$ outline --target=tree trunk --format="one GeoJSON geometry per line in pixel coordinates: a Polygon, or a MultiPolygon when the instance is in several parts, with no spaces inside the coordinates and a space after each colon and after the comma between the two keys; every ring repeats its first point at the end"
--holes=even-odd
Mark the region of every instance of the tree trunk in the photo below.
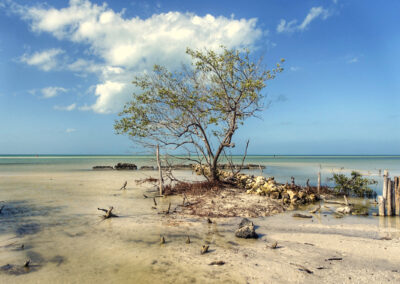
{"type": "Polygon", "coordinates": [[[211,181],[218,181],[219,179],[217,171],[218,170],[217,167],[217,163],[213,164],[210,168],[210,175],[211,181]]]}

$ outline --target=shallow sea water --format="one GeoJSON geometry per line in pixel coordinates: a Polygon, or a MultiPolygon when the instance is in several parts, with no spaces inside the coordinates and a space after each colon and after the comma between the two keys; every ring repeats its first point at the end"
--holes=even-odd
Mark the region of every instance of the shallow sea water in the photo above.
{"type": "MultiPolygon", "coordinates": [[[[153,164],[150,158],[137,161],[133,158],[109,157],[92,158],[50,157],[41,158],[31,157],[0,157],[0,206],[5,205],[0,218],[0,267],[10,264],[19,267],[28,259],[32,260],[30,272],[19,269],[19,276],[0,268],[0,283],[96,283],[179,283],[196,282],[241,283],[246,282],[241,273],[226,266],[218,269],[202,263],[212,261],[214,256],[201,256],[199,251],[202,244],[209,243],[212,250],[231,249],[245,242],[234,238],[233,232],[240,218],[217,220],[213,225],[198,219],[186,219],[164,216],[156,211],[166,210],[170,201],[173,209],[182,202],[180,197],[157,198],[158,210],[152,209],[153,200],[142,196],[155,194],[151,186],[137,186],[134,181],[140,178],[157,175],[155,171],[91,171],[93,165],[113,165],[117,162],[134,162],[140,165],[153,164]],[[107,208],[112,205],[120,217],[104,220],[100,217],[103,213],[96,208],[107,208]],[[166,244],[160,245],[160,234],[165,236],[166,244]],[[188,234],[193,242],[189,245],[184,244],[188,234]],[[127,190],[118,190],[128,180],[127,190]]],[[[319,170],[319,163],[326,169],[346,167],[342,171],[359,169],[377,176],[377,168],[389,168],[392,173],[399,173],[399,158],[386,160],[381,158],[371,161],[349,161],[338,160],[322,162],[314,159],[271,160],[253,157],[247,162],[267,165],[265,175],[274,174],[282,183],[292,175],[302,181],[319,170]]],[[[335,225],[344,224],[373,225],[386,231],[391,228],[399,229],[399,218],[354,217],[337,220],[328,216],[321,216],[316,222],[335,225]]],[[[274,225],[284,230],[291,228],[284,214],[270,218],[258,218],[256,222],[261,228],[274,225]]],[[[375,231],[367,232],[355,229],[350,234],[366,234],[371,238],[379,237],[375,231]]],[[[196,178],[187,171],[177,171],[178,177],[190,179],[196,178]]]]}

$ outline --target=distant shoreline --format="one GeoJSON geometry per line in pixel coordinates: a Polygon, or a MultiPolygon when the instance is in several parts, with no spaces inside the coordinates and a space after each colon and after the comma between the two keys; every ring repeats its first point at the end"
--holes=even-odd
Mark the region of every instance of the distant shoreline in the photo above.
{"type": "MultiPolygon", "coordinates": [[[[0,154],[0,158],[16,158],[20,157],[27,158],[34,158],[47,157],[51,158],[56,157],[90,157],[94,158],[99,157],[151,157],[155,155],[149,155],[135,154],[114,154],[116,155],[110,154],[0,154]]],[[[250,154],[246,157],[269,157],[273,158],[296,157],[301,158],[314,157],[319,158],[317,157],[326,158],[342,158],[340,157],[349,158],[363,158],[367,157],[376,158],[374,157],[380,158],[378,157],[392,158],[390,157],[400,158],[400,154],[386,155],[378,155],[380,154],[372,155],[323,155],[325,154],[317,155],[305,155],[307,154],[301,155],[282,155],[260,154],[250,154]]],[[[241,157],[244,155],[231,155],[234,157],[241,157]]],[[[174,155],[179,157],[183,157],[186,155],[174,155]]]]}

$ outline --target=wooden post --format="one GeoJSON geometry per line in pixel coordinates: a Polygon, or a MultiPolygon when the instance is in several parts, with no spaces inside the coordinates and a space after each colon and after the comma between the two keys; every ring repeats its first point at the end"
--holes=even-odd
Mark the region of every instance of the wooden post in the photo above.
{"type": "Polygon", "coordinates": [[[394,182],[395,200],[395,215],[399,216],[400,214],[400,177],[396,177],[394,178],[394,182]]]}
{"type": "Polygon", "coordinates": [[[395,191],[396,191],[394,179],[389,181],[391,182],[391,203],[392,211],[392,215],[395,215],[395,209],[396,211],[395,202],[395,191]]]}
{"type": "Polygon", "coordinates": [[[159,154],[159,145],[157,145],[156,152],[157,159],[157,163],[159,171],[159,185],[160,195],[163,195],[163,183],[162,172],[160,159],[159,154]]]}
{"type": "Polygon", "coordinates": [[[320,194],[321,182],[321,173],[319,170],[318,175],[318,181],[317,190],[318,194],[320,194]]]}
{"type": "Polygon", "coordinates": [[[386,204],[387,214],[388,216],[392,216],[393,213],[392,208],[392,182],[390,178],[388,178],[387,181],[387,197],[386,204]]]}
{"type": "Polygon", "coordinates": [[[378,196],[379,212],[379,216],[385,216],[385,198],[384,200],[383,196],[378,196]]]}
{"type": "Polygon", "coordinates": [[[387,190],[388,178],[388,174],[389,176],[388,170],[386,170],[384,171],[383,180],[383,188],[382,195],[385,200],[387,199],[387,190]]]}

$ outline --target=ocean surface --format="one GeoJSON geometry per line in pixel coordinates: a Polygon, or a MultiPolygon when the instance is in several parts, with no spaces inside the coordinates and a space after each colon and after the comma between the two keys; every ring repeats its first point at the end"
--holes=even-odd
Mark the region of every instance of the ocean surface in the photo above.
{"type": "MultiPolygon", "coordinates": [[[[333,173],[340,173],[349,174],[354,170],[358,171],[367,176],[379,182],[371,187],[380,194],[383,170],[388,169],[391,176],[395,176],[400,175],[400,156],[287,156],[248,156],[244,163],[258,164],[267,167],[262,172],[258,170],[246,171],[256,175],[274,176],[277,181],[284,183],[290,180],[292,176],[296,178],[296,183],[305,184],[308,178],[311,185],[316,184],[318,171],[321,171],[323,184],[333,185],[329,179],[333,173]]],[[[63,172],[92,171],[92,167],[98,165],[113,166],[120,162],[136,164],[139,168],[144,165],[151,165],[155,166],[156,162],[154,156],[135,156],[123,155],[119,156],[113,155],[98,155],[94,156],[90,155],[0,155],[0,175],[6,175],[21,174],[29,172],[63,172]]],[[[239,164],[242,160],[242,156],[233,156],[233,162],[239,164]]],[[[173,163],[182,163],[178,159],[173,163]]]]}

